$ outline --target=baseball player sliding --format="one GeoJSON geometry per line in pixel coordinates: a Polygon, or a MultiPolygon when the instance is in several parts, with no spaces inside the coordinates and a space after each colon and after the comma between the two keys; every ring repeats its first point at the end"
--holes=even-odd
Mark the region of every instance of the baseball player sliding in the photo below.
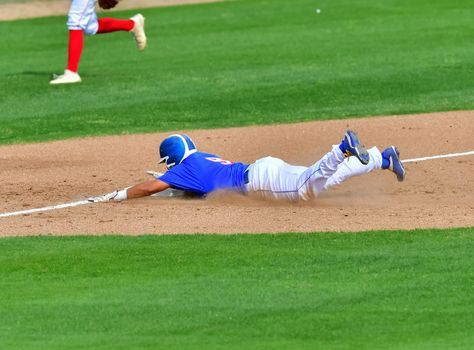
{"type": "Polygon", "coordinates": [[[335,146],[318,161],[310,167],[290,165],[280,159],[269,157],[262,158],[252,164],[234,163],[220,158],[216,155],[197,151],[195,144],[188,136],[181,134],[170,135],[160,145],[160,162],[165,164],[168,171],[155,179],[127,188],[96,197],[88,198],[92,202],[120,201],[147,196],[170,189],[179,190],[199,196],[204,196],[211,192],[218,190],[229,190],[244,193],[256,193],[266,198],[295,201],[300,200],[307,200],[317,197],[319,193],[354,176],[368,173],[376,169],[388,169],[395,173],[399,181],[403,181],[405,177],[405,170],[399,158],[399,152],[395,146],[390,146],[381,153],[376,147],[366,150],[359,140],[354,131],[347,131],[341,143],[335,146]]]}
{"type": "MultiPolygon", "coordinates": [[[[71,0],[71,4],[68,16],[67,24],[69,31],[68,62],[64,74],[60,75],[55,75],[49,84],[68,84],[82,82],[78,72],[78,68],[83,48],[84,34],[91,35],[121,31],[130,31],[136,42],[138,50],[141,51],[145,50],[147,40],[144,29],[144,22],[145,18],[140,14],[135,15],[127,20],[123,20],[112,18],[104,18],[98,19],[95,8],[96,4],[96,0],[71,0]]],[[[115,7],[119,1],[116,0],[98,0],[99,6],[104,9],[109,9],[115,7]]]]}

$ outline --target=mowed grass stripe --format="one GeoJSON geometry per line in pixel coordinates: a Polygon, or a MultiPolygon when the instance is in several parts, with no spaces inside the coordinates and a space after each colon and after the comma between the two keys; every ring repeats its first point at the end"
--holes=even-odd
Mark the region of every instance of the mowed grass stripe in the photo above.
{"type": "MultiPolygon", "coordinates": [[[[0,143],[39,141],[86,135],[113,134],[196,128],[209,128],[360,116],[465,109],[474,109],[474,98],[472,92],[474,47],[471,41],[474,10],[469,0],[442,1],[422,0],[387,0],[375,3],[368,0],[315,1],[309,0],[248,0],[169,8],[148,9],[141,11],[146,16],[149,46],[143,54],[137,52],[128,33],[116,33],[87,38],[80,70],[84,83],[80,85],[49,87],[48,82],[52,72],[59,72],[64,68],[67,52],[67,33],[64,17],[58,17],[0,23],[2,35],[2,58],[0,62],[0,143]]],[[[113,16],[128,17],[134,12],[118,12],[113,16]]]]}
{"type": "Polygon", "coordinates": [[[62,237],[0,238],[0,349],[77,349],[82,348],[105,349],[300,349],[304,348],[365,349],[470,349],[474,343],[471,324],[474,312],[473,275],[474,228],[465,229],[375,232],[344,234],[217,235],[62,237]]]}

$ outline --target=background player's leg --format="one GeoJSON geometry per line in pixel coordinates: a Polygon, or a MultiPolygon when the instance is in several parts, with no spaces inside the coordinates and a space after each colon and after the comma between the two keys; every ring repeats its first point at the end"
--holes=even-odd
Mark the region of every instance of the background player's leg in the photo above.
{"type": "Polygon", "coordinates": [[[136,43],[138,51],[142,51],[146,48],[147,40],[144,28],[145,24],[145,18],[140,14],[136,14],[127,20],[123,20],[112,18],[103,18],[98,20],[98,24],[97,33],[100,34],[113,32],[120,31],[127,31],[131,33],[136,43]]]}
{"type": "Polygon", "coordinates": [[[49,83],[54,85],[59,84],[65,84],[78,83],[82,81],[78,73],[78,68],[82,52],[83,51],[84,33],[82,29],[76,30],[69,30],[68,56],[67,67],[63,75],[55,75],[53,79],[49,83]]]}
{"type": "Polygon", "coordinates": [[[89,35],[94,34],[97,30],[97,17],[95,11],[95,0],[72,0],[68,16],[67,26],[69,30],[68,63],[64,74],[57,76],[49,83],[54,84],[65,84],[81,82],[81,79],[77,72],[83,48],[83,37],[84,33],[89,35]]]}
{"type": "Polygon", "coordinates": [[[98,20],[98,29],[97,33],[100,34],[113,32],[120,31],[130,31],[133,29],[135,22],[130,19],[126,20],[122,20],[113,18],[102,18],[98,20]]]}
{"type": "Polygon", "coordinates": [[[360,175],[368,173],[376,169],[382,169],[382,156],[380,152],[377,147],[374,147],[368,150],[370,159],[368,164],[366,165],[361,164],[355,157],[351,157],[346,159],[341,163],[339,165],[336,172],[327,180],[322,189],[327,189],[331,187],[339,184],[345,181],[351,177],[360,175]]]}
{"type": "Polygon", "coordinates": [[[67,70],[77,73],[80,60],[83,48],[84,36],[83,30],[70,30],[69,33],[68,56],[67,70]]]}

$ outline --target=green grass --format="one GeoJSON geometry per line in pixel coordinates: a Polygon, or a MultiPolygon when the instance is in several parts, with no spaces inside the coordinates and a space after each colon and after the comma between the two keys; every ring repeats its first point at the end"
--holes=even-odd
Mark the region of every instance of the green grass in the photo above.
{"type": "Polygon", "coordinates": [[[99,237],[37,237],[0,239],[0,349],[304,349],[473,349],[474,294],[472,290],[474,279],[474,228],[450,230],[428,230],[409,232],[372,232],[356,234],[293,234],[271,235],[99,237]]]}
{"type": "MultiPolygon", "coordinates": [[[[142,10],[147,19],[149,47],[143,54],[137,53],[128,33],[117,33],[87,38],[80,71],[84,81],[82,85],[50,87],[48,81],[52,72],[59,72],[64,68],[67,51],[67,33],[64,17],[60,17],[0,23],[2,46],[0,65],[0,143],[27,142],[87,135],[128,133],[195,128],[207,128],[385,114],[450,110],[474,108],[472,89],[474,74],[472,37],[474,9],[471,0],[387,0],[375,2],[370,0],[320,0],[249,0],[202,5],[142,10]],[[321,8],[321,14],[315,14],[316,7],[321,8]]],[[[132,11],[113,15],[128,17],[132,11]]]]}

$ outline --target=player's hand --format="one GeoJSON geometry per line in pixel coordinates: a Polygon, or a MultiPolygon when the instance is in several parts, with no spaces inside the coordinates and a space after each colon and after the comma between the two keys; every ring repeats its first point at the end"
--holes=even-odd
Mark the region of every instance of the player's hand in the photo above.
{"type": "Polygon", "coordinates": [[[115,199],[116,196],[117,198],[118,192],[117,190],[113,191],[113,192],[99,196],[94,197],[90,197],[87,199],[89,202],[98,203],[103,202],[107,202],[115,199]]]}

